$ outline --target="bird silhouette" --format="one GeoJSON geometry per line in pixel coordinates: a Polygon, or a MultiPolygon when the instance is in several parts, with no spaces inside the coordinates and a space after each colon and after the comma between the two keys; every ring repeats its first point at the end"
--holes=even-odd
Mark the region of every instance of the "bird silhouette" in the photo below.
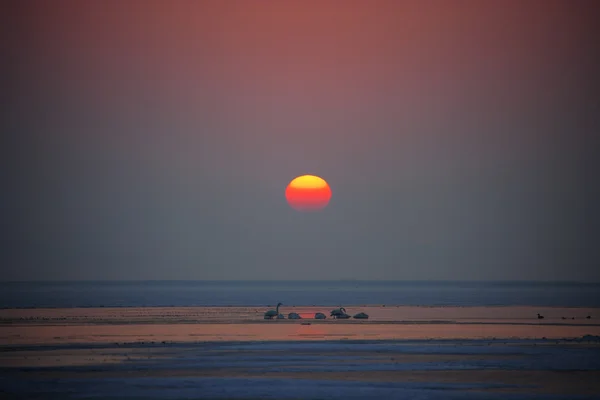
{"type": "Polygon", "coordinates": [[[264,313],[264,319],[272,319],[279,316],[279,307],[284,304],[281,303],[278,303],[276,309],[274,310],[270,310],[264,313]]]}

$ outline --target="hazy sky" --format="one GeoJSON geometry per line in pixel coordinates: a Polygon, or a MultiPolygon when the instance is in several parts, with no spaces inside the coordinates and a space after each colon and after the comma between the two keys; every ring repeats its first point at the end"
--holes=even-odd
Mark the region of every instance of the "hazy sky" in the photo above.
{"type": "Polygon", "coordinates": [[[6,45],[3,130],[2,279],[513,279],[600,280],[599,159],[592,140],[600,131],[600,62],[599,7],[595,1],[419,1],[97,1],[5,2],[1,13],[6,45]],[[284,191],[289,181],[300,174],[315,174],[327,179],[334,193],[329,207],[318,213],[298,213],[286,205],[284,191]]]}

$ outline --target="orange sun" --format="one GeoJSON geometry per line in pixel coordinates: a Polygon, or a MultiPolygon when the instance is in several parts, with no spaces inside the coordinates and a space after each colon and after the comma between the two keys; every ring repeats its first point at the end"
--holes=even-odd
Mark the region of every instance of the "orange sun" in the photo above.
{"type": "Polygon", "coordinates": [[[316,211],[325,208],[329,203],[331,196],[331,190],[327,182],[323,179],[317,176],[311,175],[305,175],[294,178],[288,185],[286,189],[285,195],[288,202],[291,207],[299,211],[316,211]]]}

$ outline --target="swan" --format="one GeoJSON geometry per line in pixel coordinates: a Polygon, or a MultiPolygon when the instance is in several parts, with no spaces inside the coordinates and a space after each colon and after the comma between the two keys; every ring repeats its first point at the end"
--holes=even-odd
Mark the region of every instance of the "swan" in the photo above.
{"type": "Polygon", "coordinates": [[[319,312],[315,314],[315,319],[326,319],[326,318],[325,314],[319,312]]]}
{"type": "Polygon", "coordinates": [[[289,312],[288,319],[302,319],[302,317],[298,314],[294,312],[290,313],[289,312]]]}
{"type": "Polygon", "coordinates": [[[330,314],[330,316],[335,318],[339,316],[344,315],[346,312],[345,308],[341,307],[340,308],[332,310],[330,314]]]}
{"type": "Polygon", "coordinates": [[[279,307],[284,304],[281,303],[278,303],[276,309],[274,310],[272,309],[264,313],[264,319],[273,319],[273,318],[278,316],[279,314],[279,307]]]}
{"type": "Polygon", "coordinates": [[[538,319],[544,319],[544,316],[543,316],[538,313],[537,316],[538,319]]]}
{"type": "Polygon", "coordinates": [[[360,313],[359,313],[355,315],[354,316],[355,319],[368,319],[369,317],[366,313],[362,312],[360,313]]]}

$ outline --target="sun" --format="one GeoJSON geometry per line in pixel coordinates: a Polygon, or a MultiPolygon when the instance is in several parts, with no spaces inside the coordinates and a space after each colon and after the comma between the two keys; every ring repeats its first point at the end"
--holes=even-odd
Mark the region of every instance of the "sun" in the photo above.
{"type": "Polygon", "coordinates": [[[331,198],[331,190],[328,183],[322,178],[314,175],[303,175],[295,178],[289,183],[286,189],[285,194],[287,201],[291,207],[298,211],[316,211],[321,210],[327,206],[331,198]]]}

